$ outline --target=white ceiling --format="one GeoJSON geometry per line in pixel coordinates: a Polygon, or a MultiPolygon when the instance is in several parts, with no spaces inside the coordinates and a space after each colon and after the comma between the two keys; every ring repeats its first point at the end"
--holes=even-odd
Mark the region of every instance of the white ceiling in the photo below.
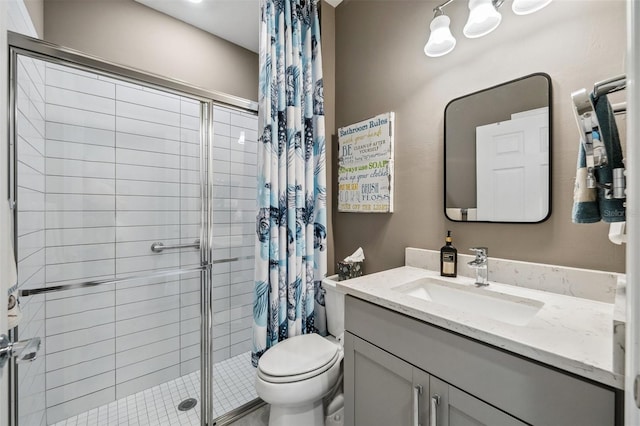
{"type": "MultiPolygon", "coordinates": [[[[200,3],[196,3],[186,0],[134,0],[140,3],[222,38],[257,53],[258,47],[259,0],[204,0],[200,3]]],[[[343,0],[326,0],[329,4],[335,7],[343,0]]]]}
{"type": "Polygon", "coordinates": [[[140,3],[208,32],[239,45],[254,52],[258,52],[259,0],[204,0],[200,3],[196,3],[186,0],[134,0],[140,3]]]}

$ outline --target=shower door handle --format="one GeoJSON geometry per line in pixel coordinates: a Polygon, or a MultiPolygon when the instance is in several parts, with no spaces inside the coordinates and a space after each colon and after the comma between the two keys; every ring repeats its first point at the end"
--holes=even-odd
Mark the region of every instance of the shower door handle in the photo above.
{"type": "Polygon", "coordinates": [[[0,368],[2,368],[10,358],[15,357],[17,358],[16,362],[21,363],[29,361],[34,361],[36,358],[41,345],[41,339],[38,337],[16,342],[11,342],[7,335],[3,334],[0,337],[0,368]]]}
{"type": "Polygon", "coordinates": [[[174,249],[191,248],[195,248],[200,249],[200,240],[198,239],[192,243],[172,245],[165,245],[161,242],[156,242],[151,245],[151,251],[156,253],[160,253],[165,250],[174,249]]]}

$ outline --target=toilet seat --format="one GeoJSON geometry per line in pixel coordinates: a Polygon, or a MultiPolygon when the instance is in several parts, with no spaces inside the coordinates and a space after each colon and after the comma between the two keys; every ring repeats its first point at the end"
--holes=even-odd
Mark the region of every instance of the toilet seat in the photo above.
{"type": "Polygon", "coordinates": [[[327,371],[343,358],[340,346],[314,333],[293,337],[281,342],[267,351],[259,360],[257,374],[262,380],[272,383],[290,383],[310,379],[327,371]]]}
{"type": "Polygon", "coordinates": [[[296,375],[278,376],[272,376],[265,373],[258,369],[257,374],[262,380],[272,383],[290,383],[309,379],[319,375],[325,372],[335,365],[336,362],[341,358],[339,352],[336,352],[335,356],[327,363],[323,366],[317,369],[304,373],[296,375]]]}

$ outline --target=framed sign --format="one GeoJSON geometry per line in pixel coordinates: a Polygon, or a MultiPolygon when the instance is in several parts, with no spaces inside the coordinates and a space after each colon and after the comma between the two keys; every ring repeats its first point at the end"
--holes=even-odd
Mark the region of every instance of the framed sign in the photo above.
{"type": "Polygon", "coordinates": [[[339,152],[338,163],[338,212],[389,213],[393,212],[393,178],[394,144],[393,135],[394,113],[390,112],[338,129],[339,152]]]}

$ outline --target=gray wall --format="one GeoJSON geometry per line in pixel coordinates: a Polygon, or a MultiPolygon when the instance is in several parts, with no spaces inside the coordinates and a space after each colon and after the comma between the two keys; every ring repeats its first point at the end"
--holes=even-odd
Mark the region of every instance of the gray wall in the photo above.
{"type": "Polygon", "coordinates": [[[207,33],[131,0],[46,0],[44,6],[44,40],[75,49],[114,62],[143,70],[166,77],[181,80],[206,89],[218,91],[256,101],[258,92],[258,58],[257,54],[207,33]]]}
{"type": "Polygon", "coordinates": [[[474,245],[488,246],[493,257],[624,272],[624,248],[610,243],[607,238],[608,227],[604,224],[575,225],[570,222],[578,136],[569,93],[583,87],[592,87],[594,82],[624,73],[625,31],[625,1],[556,1],[536,14],[519,17],[512,13],[508,1],[502,9],[503,22],[496,31],[480,39],[467,39],[461,34],[468,12],[466,1],[455,2],[446,7],[458,45],[452,53],[440,58],[428,58],[422,53],[436,1],[365,1],[351,0],[336,8],[336,126],[340,127],[388,111],[396,111],[395,213],[389,214],[334,213],[335,259],[343,258],[359,246],[364,247],[366,272],[373,272],[403,264],[403,249],[408,246],[440,249],[447,229],[453,230],[454,243],[462,253],[474,245]],[[454,223],[445,219],[443,211],[443,137],[444,107],[454,98],[538,71],[549,73],[553,87],[552,217],[540,225],[454,223]]]}

